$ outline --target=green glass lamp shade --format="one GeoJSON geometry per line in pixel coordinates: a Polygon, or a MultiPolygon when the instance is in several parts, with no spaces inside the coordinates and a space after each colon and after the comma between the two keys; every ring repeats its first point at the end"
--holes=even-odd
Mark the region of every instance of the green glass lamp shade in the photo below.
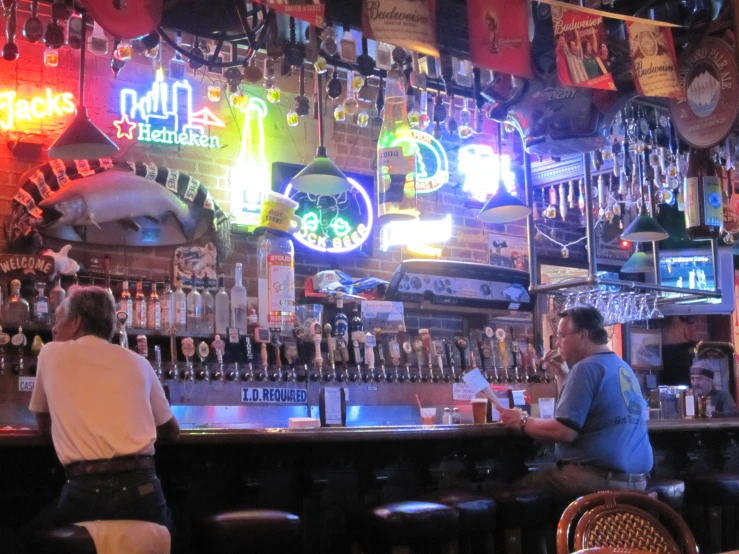
{"type": "Polygon", "coordinates": [[[516,197],[509,193],[505,185],[501,182],[496,193],[488,200],[477,216],[477,218],[485,223],[507,223],[519,220],[525,218],[530,214],[532,210],[516,197]]]}
{"type": "Polygon", "coordinates": [[[69,126],[61,134],[48,149],[48,157],[69,160],[96,159],[110,157],[119,151],[119,147],[113,141],[90,121],[85,106],[79,106],[75,117],[69,126]]]}
{"type": "Polygon", "coordinates": [[[641,251],[637,251],[632,255],[622,267],[620,271],[622,273],[648,273],[653,271],[654,267],[652,259],[649,255],[641,251]]]}
{"type": "Polygon", "coordinates": [[[290,181],[296,190],[306,193],[320,195],[335,195],[350,191],[353,187],[343,172],[327,157],[325,147],[319,147],[315,159],[311,162],[290,181]]]}
{"type": "Polygon", "coordinates": [[[633,242],[651,242],[664,240],[669,237],[669,233],[652,217],[647,212],[643,206],[641,213],[625,230],[621,235],[621,239],[633,242]]]}

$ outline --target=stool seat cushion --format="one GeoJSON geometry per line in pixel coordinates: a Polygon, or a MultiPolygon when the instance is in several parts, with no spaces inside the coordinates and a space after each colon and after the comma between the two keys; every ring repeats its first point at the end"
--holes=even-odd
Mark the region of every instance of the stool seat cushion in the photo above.
{"type": "Polygon", "coordinates": [[[281,547],[289,551],[299,551],[302,538],[301,523],[299,516],[287,512],[271,510],[254,509],[248,510],[217,513],[206,516],[201,523],[201,539],[212,546],[212,552],[236,552],[238,547],[242,551],[247,547],[260,551],[278,551],[281,547]]]}
{"type": "Polygon", "coordinates": [[[682,508],[684,503],[685,489],[685,482],[681,480],[669,479],[659,479],[655,480],[650,480],[647,485],[646,492],[648,493],[653,492],[657,493],[657,498],[674,509],[678,510],[682,508]]]}
{"type": "Polygon", "coordinates": [[[457,511],[445,505],[430,502],[406,501],[382,505],[371,510],[354,514],[351,522],[357,536],[376,544],[403,545],[411,545],[456,540],[458,528],[459,518],[457,511]]]}
{"type": "Polygon", "coordinates": [[[36,534],[31,541],[31,551],[35,554],[96,554],[96,550],[92,537],[86,529],[80,526],[70,525],[44,531],[36,534]]]}
{"type": "Polygon", "coordinates": [[[498,524],[505,528],[536,528],[547,522],[555,522],[558,518],[555,498],[550,494],[539,490],[515,487],[502,487],[485,492],[495,500],[498,514],[498,524]]]}
{"type": "Polygon", "coordinates": [[[476,535],[484,535],[490,532],[495,528],[496,508],[495,500],[486,496],[466,491],[441,490],[422,495],[419,500],[433,502],[453,508],[459,513],[459,527],[461,533],[476,535]]]}
{"type": "Polygon", "coordinates": [[[739,504],[739,474],[720,474],[694,477],[685,480],[685,503],[690,504],[717,505],[735,504],[739,504]]]}

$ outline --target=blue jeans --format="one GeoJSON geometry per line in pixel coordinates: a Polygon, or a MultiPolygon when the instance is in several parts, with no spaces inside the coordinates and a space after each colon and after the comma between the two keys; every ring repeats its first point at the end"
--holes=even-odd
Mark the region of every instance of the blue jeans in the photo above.
{"type": "Polygon", "coordinates": [[[163,494],[161,484],[153,468],[114,474],[92,475],[71,479],[63,486],[60,499],[57,505],[54,520],[55,524],[59,526],[85,521],[104,520],[136,520],[156,523],[166,526],[172,534],[173,528],[170,513],[163,494]]]}

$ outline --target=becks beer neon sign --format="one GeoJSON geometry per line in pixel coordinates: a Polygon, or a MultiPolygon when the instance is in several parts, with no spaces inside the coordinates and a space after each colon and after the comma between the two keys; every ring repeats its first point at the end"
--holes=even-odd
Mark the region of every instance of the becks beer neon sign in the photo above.
{"type": "Polygon", "coordinates": [[[112,123],[117,131],[117,139],[137,140],[141,142],[183,146],[196,146],[210,148],[220,148],[219,138],[206,134],[206,127],[224,128],[226,124],[212,113],[206,106],[197,112],[193,111],[193,89],[186,80],[176,81],[171,85],[165,81],[162,68],[156,71],[156,78],[149,91],[141,95],[133,89],[127,88],[120,91],[120,118],[112,123]]]}
{"type": "Polygon", "coordinates": [[[73,94],[68,92],[56,93],[50,88],[45,88],[45,95],[40,95],[29,98],[18,98],[16,91],[0,91],[0,129],[7,131],[13,131],[19,122],[43,121],[56,117],[61,117],[75,113],[76,107],[73,94]]]}

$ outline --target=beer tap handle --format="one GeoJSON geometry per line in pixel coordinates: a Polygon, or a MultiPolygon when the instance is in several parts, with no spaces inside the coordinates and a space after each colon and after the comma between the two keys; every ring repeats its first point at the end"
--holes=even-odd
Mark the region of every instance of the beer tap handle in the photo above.
{"type": "Polygon", "coordinates": [[[321,336],[321,328],[320,324],[316,321],[311,324],[311,331],[314,348],[314,364],[316,368],[321,368],[323,364],[323,360],[321,350],[322,337],[321,336]]]}
{"type": "Polygon", "coordinates": [[[376,340],[375,336],[368,332],[367,332],[365,336],[365,360],[367,367],[369,371],[373,371],[375,367],[375,358],[374,349],[376,346],[376,340]]]}
{"type": "Polygon", "coordinates": [[[468,347],[468,343],[466,339],[462,338],[455,339],[455,345],[460,353],[460,364],[462,372],[466,373],[467,368],[466,359],[466,354],[465,352],[468,347]]]}
{"type": "Polygon", "coordinates": [[[409,340],[408,339],[406,328],[404,324],[400,324],[398,327],[398,341],[401,346],[401,355],[402,363],[408,369],[410,364],[409,361],[409,355],[413,350],[409,340]]]}
{"type": "Polygon", "coordinates": [[[423,344],[421,340],[417,340],[413,342],[413,346],[417,360],[418,367],[420,373],[421,372],[424,359],[424,351],[423,344]]]}
{"type": "Polygon", "coordinates": [[[375,351],[377,360],[380,364],[383,368],[386,362],[382,340],[382,332],[380,328],[375,328],[375,337],[376,349],[375,351]]]}
{"type": "Polygon", "coordinates": [[[507,370],[508,368],[508,358],[505,339],[506,339],[506,332],[502,328],[498,328],[495,332],[495,338],[497,339],[498,343],[501,361],[501,366],[507,370]]]}

